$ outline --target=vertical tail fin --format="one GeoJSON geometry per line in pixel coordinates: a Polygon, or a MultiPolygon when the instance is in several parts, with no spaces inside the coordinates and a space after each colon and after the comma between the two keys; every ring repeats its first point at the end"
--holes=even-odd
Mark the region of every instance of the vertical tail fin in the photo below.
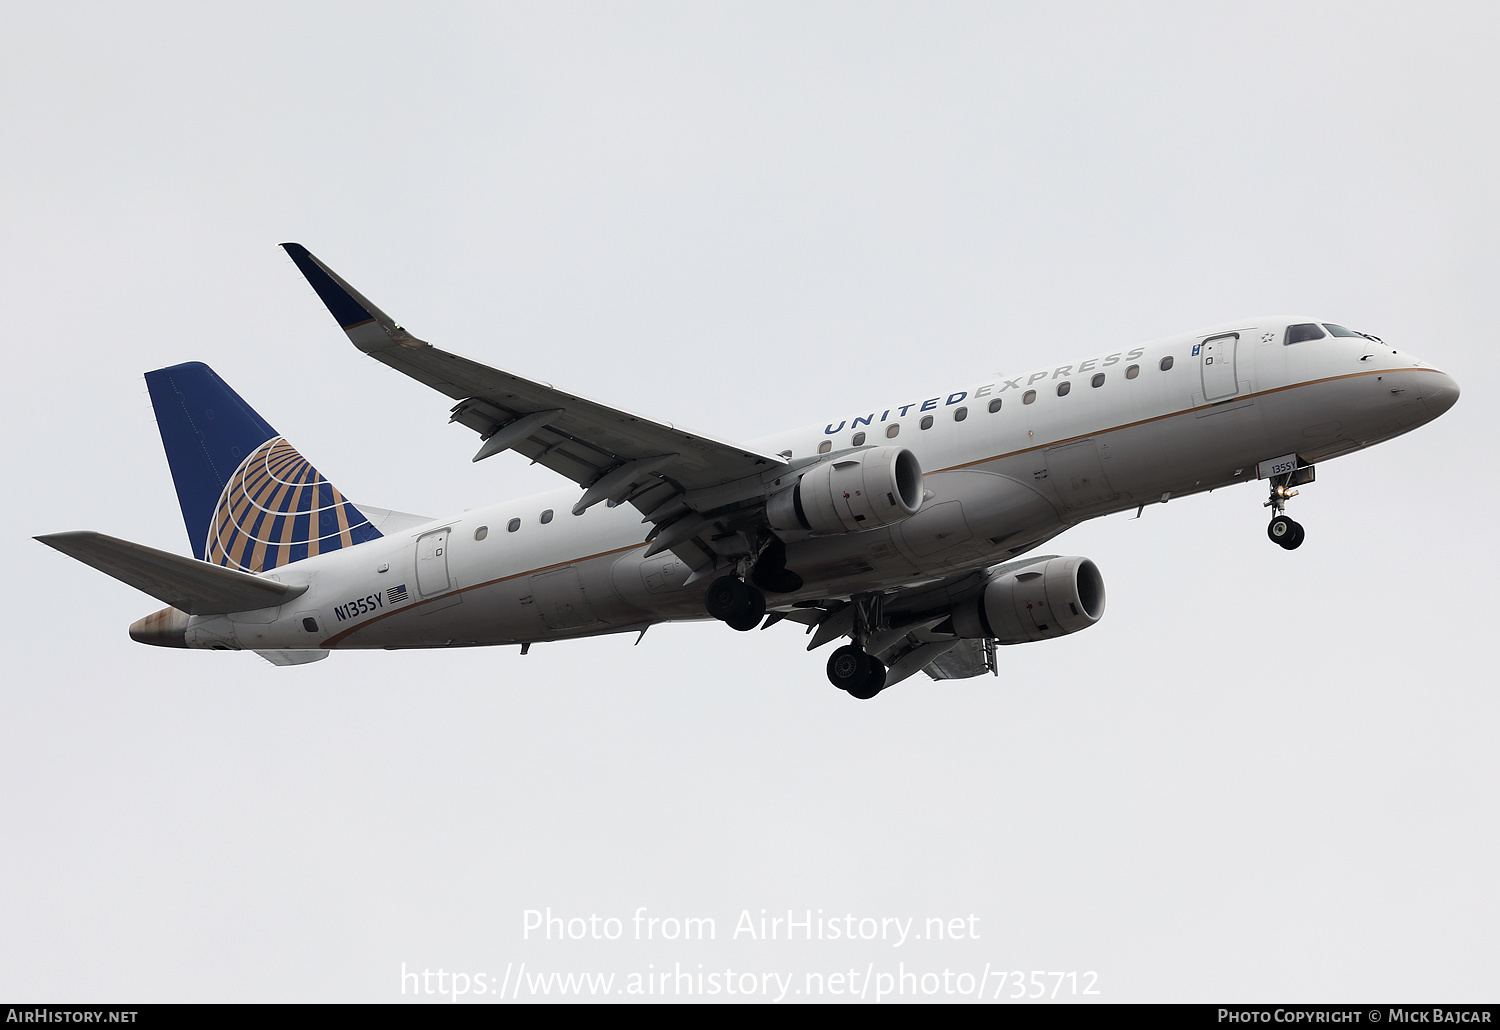
{"type": "Polygon", "coordinates": [[[205,364],[191,362],[149,372],[145,375],[194,557],[234,569],[260,573],[320,553],[381,537],[380,532],[327,480],[205,364]]]}

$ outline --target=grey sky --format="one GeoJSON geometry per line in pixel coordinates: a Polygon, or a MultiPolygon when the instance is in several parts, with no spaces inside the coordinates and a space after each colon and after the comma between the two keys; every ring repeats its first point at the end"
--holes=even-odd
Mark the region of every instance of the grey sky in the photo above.
{"type": "Polygon", "coordinates": [[[0,737],[0,997],[33,1000],[400,1000],[399,968],[644,972],[648,963],[797,973],[859,968],[1097,970],[1104,1000],[1494,1000],[1497,986],[1495,598],[1493,300],[1497,269],[1496,13],[1482,5],[403,5],[266,4],[229,11],[196,5],[10,5],[0,85],[0,227],[10,433],[0,548],[9,577],[0,737]],[[1259,488],[1233,489],[1079,527],[1052,548],[1093,557],[1109,584],[1108,616],[1087,634],[1001,652],[1002,676],[939,686],[920,676],[863,705],[835,692],[794,627],[740,635],[708,623],[531,650],[342,654],[303,669],[276,669],[250,654],[178,653],[133,645],[124,628],[156,603],[28,539],[35,533],[90,528],[185,553],[188,547],[140,373],[182,360],[206,360],[354,500],[436,515],[559,483],[512,455],[472,466],[473,434],[447,424],[445,400],[354,352],[276,243],[299,240],[419,336],[462,354],[728,440],[831,417],[922,383],[1043,365],[1254,314],[1302,311],[1376,333],[1454,374],[1465,392],[1454,411],[1407,438],[1327,464],[1291,508],[1309,536],[1296,553],[1269,544],[1259,488]],[[742,908],[880,917],[979,916],[979,942],[790,944],[727,939],[742,908]],[[720,940],[703,944],[523,942],[523,909],[716,917],[720,940]]]}

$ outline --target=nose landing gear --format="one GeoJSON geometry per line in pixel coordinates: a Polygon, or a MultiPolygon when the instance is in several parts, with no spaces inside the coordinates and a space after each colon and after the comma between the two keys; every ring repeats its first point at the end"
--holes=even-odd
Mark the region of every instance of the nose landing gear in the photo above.
{"type": "Polygon", "coordinates": [[[1288,550],[1294,549],[1301,545],[1305,537],[1305,530],[1301,525],[1283,514],[1274,517],[1269,524],[1267,532],[1271,541],[1288,550]]]}
{"type": "Polygon", "coordinates": [[[1273,508],[1273,517],[1268,526],[1267,533],[1270,540],[1287,550],[1297,549],[1305,540],[1305,530],[1301,525],[1284,514],[1285,503],[1299,492],[1291,488],[1294,483],[1301,484],[1313,481],[1313,466],[1306,466],[1291,472],[1270,477],[1270,498],[1263,506],[1273,508]]]}

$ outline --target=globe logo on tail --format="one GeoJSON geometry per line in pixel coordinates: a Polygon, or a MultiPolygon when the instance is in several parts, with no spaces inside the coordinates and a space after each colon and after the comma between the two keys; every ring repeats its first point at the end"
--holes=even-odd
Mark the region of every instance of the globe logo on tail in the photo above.
{"type": "Polygon", "coordinates": [[[229,568],[257,573],[381,536],[378,530],[284,438],[277,436],[258,446],[237,468],[224,487],[214,513],[205,548],[206,560],[229,568]]]}

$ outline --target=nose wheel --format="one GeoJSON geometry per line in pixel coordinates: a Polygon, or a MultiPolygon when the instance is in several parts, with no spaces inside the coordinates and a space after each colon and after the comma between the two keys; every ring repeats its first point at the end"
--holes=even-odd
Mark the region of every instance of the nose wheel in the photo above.
{"type": "Polygon", "coordinates": [[[1295,549],[1301,545],[1305,537],[1304,527],[1284,514],[1279,514],[1272,519],[1267,530],[1270,540],[1285,549],[1290,550],[1295,549]]]}
{"type": "Polygon", "coordinates": [[[1305,538],[1304,527],[1284,514],[1285,504],[1299,492],[1291,487],[1295,484],[1299,485],[1313,481],[1313,467],[1309,465],[1288,473],[1272,476],[1269,499],[1264,506],[1273,509],[1273,516],[1266,531],[1270,540],[1286,550],[1293,550],[1300,546],[1305,538]]]}
{"type": "Polygon", "coordinates": [[[746,631],[756,628],[766,611],[765,595],[758,589],[733,576],[722,576],[711,583],[705,595],[705,608],[710,616],[724,622],[737,631],[746,631]]]}
{"type": "Polygon", "coordinates": [[[855,645],[844,645],[835,650],[828,662],[827,671],[830,683],[862,701],[876,696],[885,687],[886,667],[876,658],[855,645]]]}

